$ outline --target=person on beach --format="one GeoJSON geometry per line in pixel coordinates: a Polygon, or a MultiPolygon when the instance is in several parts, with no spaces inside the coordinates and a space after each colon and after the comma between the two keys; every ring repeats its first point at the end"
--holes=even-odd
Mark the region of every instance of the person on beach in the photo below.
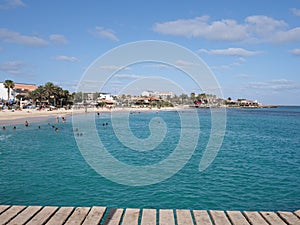
{"type": "Polygon", "coordinates": [[[25,126],[28,127],[29,125],[28,121],[26,120],[25,122],[25,126]]]}

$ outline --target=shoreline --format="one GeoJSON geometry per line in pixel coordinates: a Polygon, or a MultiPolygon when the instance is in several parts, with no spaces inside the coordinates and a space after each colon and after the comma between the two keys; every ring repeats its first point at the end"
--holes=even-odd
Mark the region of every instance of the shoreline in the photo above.
{"type": "MultiPolygon", "coordinates": [[[[162,111],[177,111],[188,110],[201,109],[205,109],[208,107],[197,107],[199,108],[191,107],[186,107],[182,106],[180,107],[166,107],[158,109],[159,108],[114,108],[110,109],[106,108],[88,108],[86,112],[84,108],[78,109],[73,109],[67,110],[63,109],[59,109],[51,111],[43,110],[40,111],[35,109],[29,109],[18,111],[4,110],[0,111],[0,126],[5,126],[19,124],[23,124],[27,120],[32,123],[35,122],[41,122],[51,118],[62,117],[62,116],[66,117],[78,114],[91,113],[102,113],[125,112],[139,112],[162,111]]],[[[224,107],[227,109],[237,109],[241,108],[243,109],[248,107],[224,107]]],[[[249,109],[258,109],[260,108],[249,107],[249,109]]],[[[270,107],[265,107],[268,108],[270,107]]]]}
{"type": "Polygon", "coordinates": [[[102,113],[125,112],[131,112],[138,111],[136,112],[159,111],[168,111],[185,110],[188,108],[171,107],[163,108],[159,109],[155,108],[150,109],[148,108],[116,108],[110,109],[102,108],[98,109],[94,108],[88,108],[86,112],[85,109],[71,109],[69,110],[61,109],[50,111],[43,110],[39,111],[35,109],[28,109],[20,111],[16,111],[6,110],[0,111],[0,126],[7,126],[12,125],[23,124],[27,119],[29,123],[41,122],[51,118],[62,117],[66,117],[79,114],[92,113],[102,113]]]}

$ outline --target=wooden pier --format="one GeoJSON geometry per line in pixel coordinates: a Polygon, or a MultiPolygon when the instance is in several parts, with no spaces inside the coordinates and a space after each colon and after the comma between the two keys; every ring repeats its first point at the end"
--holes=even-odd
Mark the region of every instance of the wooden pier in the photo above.
{"type": "Polygon", "coordinates": [[[135,209],[131,208],[123,209],[108,209],[105,207],[93,206],[95,207],[75,207],[37,206],[18,206],[0,205],[0,225],[55,225],[106,225],[300,225],[300,210],[293,212],[262,212],[246,211],[242,212],[238,211],[216,211],[196,210],[162,209],[158,210],[154,209],[135,209]]]}

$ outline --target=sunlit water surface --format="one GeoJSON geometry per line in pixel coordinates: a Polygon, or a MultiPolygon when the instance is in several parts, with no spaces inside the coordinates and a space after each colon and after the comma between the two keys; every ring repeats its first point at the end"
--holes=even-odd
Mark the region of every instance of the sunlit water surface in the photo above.
{"type": "MultiPolygon", "coordinates": [[[[194,154],[182,170],[170,178],[160,183],[141,187],[134,187],[118,184],[106,179],[94,171],[86,162],[82,156],[76,144],[71,119],[67,117],[67,122],[56,124],[54,119],[37,123],[32,123],[27,128],[22,125],[17,125],[17,129],[13,131],[13,126],[7,126],[5,131],[0,130],[0,204],[89,206],[96,205],[112,207],[163,208],[174,208],[240,210],[295,210],[300,208],[300,107],[281,107],[274,109],[227,109],[227,129],[223,144],[215,160],[208,169],[203,172],[199,172],[198,167],[210,134],[210,109],[198,109],[201,130],[199,142],[194,154]],[[51,125],[59,127],[59,133],[55,132],[51,125]]],[[[155,150],[144,152],[137,152],[124,147],[116,137],[112,128],[110,114],[101,113],[99,117],[95,115],[95,122],[99,136],[107,149],[117,159],[125,163],[138,166],[148,165],[159,162],[170,155],[177,144],[180,133],[180,118],[177,112],[149,112],[129,114],[129,122],[133,134],[140,138],[147,138],[150,133],[148,127],[150,118],[161,117],[167,125],[167,133],[162,143],[155,150]]],[[[88,138],[89,133],[83,133],[79,138],[88,138]]],[[[81,135],[79,130],[75,135],[81,135]]]]}

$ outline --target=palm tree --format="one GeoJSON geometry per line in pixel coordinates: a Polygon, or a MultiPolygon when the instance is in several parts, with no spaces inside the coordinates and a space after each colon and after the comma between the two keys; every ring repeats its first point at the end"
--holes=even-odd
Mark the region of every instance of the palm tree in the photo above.
{"type": "Polygon", "coordinates": [[[45,99],[44,87],[43,86],[39,86],[36,90],[33,91],[28,93],[29,100],[30,98],[33,102],[33,104],[36,104],[36,102],[38,99],[40,103],[43,99],[45,99]]]}
{"type": "Polygon", "coordinates": [[[7,100],[11,99],[10,98],[10,93],[11,89],[13,89],[15,85],[13,81],[11,80],[5,80],[4,83],[3,82],[5,88],[7,88],[8,97],[7,100]]]}
{"type": "MultiPolygon", "coordinates": [[[[55,86],[52,82],[47,82],[44,86],[43,88],[44,90],[45,95],[49,103],[50,103],[50,98],[54,98],[55,86]]],[[[54,105],[55,103],[55,98],[54,100],[54,105]]]]}

